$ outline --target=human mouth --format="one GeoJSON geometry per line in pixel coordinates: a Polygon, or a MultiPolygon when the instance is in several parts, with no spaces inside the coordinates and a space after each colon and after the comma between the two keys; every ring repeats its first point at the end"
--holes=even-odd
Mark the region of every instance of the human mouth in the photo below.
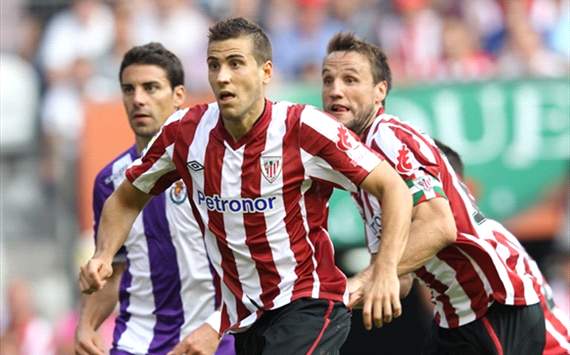
{"type": "Polygon", "coordinates": [[[334,105],[330,105],[327,111],[331,113],[336,114],[344,113],[349,111],[349,108],[346,106],[338,104],[332,104],[334,105]]]}
{"type": "Polygon", "coordinates": [[[236,97],[236,95],[231,92],[227,91],[223,91],[218,95],[220,102],[225,103],[230,101],[236,97]]]}

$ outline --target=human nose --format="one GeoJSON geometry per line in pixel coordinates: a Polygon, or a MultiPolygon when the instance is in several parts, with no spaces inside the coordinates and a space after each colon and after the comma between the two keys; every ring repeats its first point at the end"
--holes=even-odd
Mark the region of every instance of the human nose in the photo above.
{"type": "Polygon", "coordinates": [[[343,97],[342,85],[338,80],[334,80],[332,81],[326,85],[326,96],[330,99],[338,99],[343,97]]]}
{"type": "Polygon", "coordinates": [[[221,65],[219,68],[219,69],[216,76],[216,81],[219,83],[227,83],[229,82],[231,77],[231,73],[229,69],[226,65],[221,65]]]}
{"type": "Polygon", "coordinates": [[[141,106],[145,104],[146,103],[147,95],[144,89],[142,88],[135,88],[133,96],[133,103],[137,106],[141,106]]]}

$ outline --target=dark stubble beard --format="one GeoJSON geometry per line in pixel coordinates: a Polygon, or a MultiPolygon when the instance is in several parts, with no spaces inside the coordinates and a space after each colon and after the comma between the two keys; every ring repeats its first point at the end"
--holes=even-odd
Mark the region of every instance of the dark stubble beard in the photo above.
{"type": "Polygon", "coordinates": [[[370,125],[375,117],[376,109],[375,105],[371,104],[368,108],[361,111],[347,127],[354,132],[359,135],[370,125]]]}

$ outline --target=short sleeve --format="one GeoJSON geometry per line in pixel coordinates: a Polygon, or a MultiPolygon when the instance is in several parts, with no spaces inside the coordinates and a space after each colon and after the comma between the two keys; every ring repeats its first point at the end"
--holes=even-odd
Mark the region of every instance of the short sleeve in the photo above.
{"type": "Polygon", "coordinates": [[[312,107],[308,107],[301,113],[301,145],[302,153],[308,155],[306,169],[310,176],[330,182],[348,191],[355,192],[357,188],[373,169],[380,164],[381,158],[362,143],[357,136],[332,117],[312,107]]]}
{"type": "Polygon", "coordinates": [[[171,116],[149,143],[144,152],[141,158],[132,163],[126,172],[126,177],[135,187],[144,192],[150,194],[157,195],[164,191],[173,183],[180,178],[172,159],[174,151],[174,147],[180,125],[180,121],[184,116],[188,110],[179,110],[171,116]]]}

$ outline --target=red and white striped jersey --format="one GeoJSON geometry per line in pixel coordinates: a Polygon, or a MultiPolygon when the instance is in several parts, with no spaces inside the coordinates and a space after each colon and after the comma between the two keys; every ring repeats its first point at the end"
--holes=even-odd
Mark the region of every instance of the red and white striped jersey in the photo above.
{"type": "MultiPolygon", "coordinates": [[[[387,160],[405,180],[413,196],[414,205],[436,197],[448,198],[458,231],[455,243],[445,248],[415,272],[415,276],[424,282],[431,290],[435,305],[435,322],[443,328],[455,328],[481,318],[493,302],[509,305],[530,305],[540,302],[534,286],[535,280],[525,267],[524,259],[495,228],[497,223],[492,223],[480,213],[473,198],[431,138],[393,116],[381,113],[363,135],[363,142],[387,160]]],[[[356,198],[366,222],[366,235],[370,252],[377,252],[380,241],[378,237],[381,233],[381,209],[377,200],[363,191],[359,191],[356,198]]]]}
{"type": "Polygon", "coordinates": [[[557,307],[553,298],[553,294],[552,289],[543,275],[534,259],[528,254],[526,250],[514,235],[507,230],[503,225],[493,220],[489,220],[488,224],[494,224],[493,228],[496,233],[499,233],[509,247],[519,254],[526,272],[532,275],[535,281],[534,286],[539,296],[545,319],[546,339],[545,347],[543,351],[543,355],[558,355],[570,353],[570,327],[566,318],[562,311],[557,307]]]}
{"type": "Polygon", "coordinates": [[[336,120],[312,107],[284,102],[274,103],[266,101],[264,112],[248,133],[236,142],[224,128],[217,104],[200,105],[175,113],[165,124],[150,144],[141,160],[133,164],[126,174],[128,179],[143,192],[157,194],[179,178],[183,179],[191,196],[194,213],[203,222],[206,248],[213,265],[222,280],[221,290],[224,303],[221,329],[238,329],[251,325],[263,311],[277,308],[303,297],[319,298],[347,302],[346,277],[335,265],[333,247],[326,228],[326,213],[331,184],[354,192],[367,175],[380,163],[381,159],[336,120]]]}

